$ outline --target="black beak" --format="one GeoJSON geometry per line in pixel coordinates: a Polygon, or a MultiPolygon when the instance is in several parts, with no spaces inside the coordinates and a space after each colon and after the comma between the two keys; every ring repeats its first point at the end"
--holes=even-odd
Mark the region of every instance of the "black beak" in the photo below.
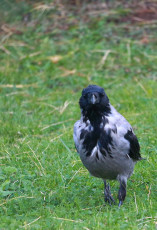
{"type": "Polygon", "coordinates": [[[90,95],[90,101],[89,99],[90,104],[94,105],[98,103],[99,102],[99,98],[97,94],[95,93],[90,95]]]}
{"type": "Polygon", "coordinates": [[[97,100],[96,96],[93,94],[92,95],[91,100],[91,104],[96,104],[97,100]]]}

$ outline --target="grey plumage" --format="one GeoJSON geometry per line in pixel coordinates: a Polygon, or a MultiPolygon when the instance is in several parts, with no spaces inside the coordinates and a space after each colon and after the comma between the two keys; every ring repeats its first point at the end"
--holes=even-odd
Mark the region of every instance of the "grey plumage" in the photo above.
{"type": "MultiPolygon", "coordinates": [[[[116,110],[110,103],[108,98],[104,91],[104,89],[98,86],[90,85],[82,91],[82,95],[79,102],[81,110],[81,119],[76,122],[74,126],[74,131],[73,135],[76,148],[80,156],[81,160],[84,165],[92,175],[99,178],[112,180],[118,180],[120,183],[120,187],[118,196],[119,200],[119,207],[123,202],[126,195],[126,188],[127,180],[133,172],[134,166],[137,161],[141,159],[140,152],[140,147],[137,139],[131,126],[127,120],[119,113],[116,110]]],[[[109,185],[105,183],[105,201],[111,203],[113,200],[109,190],[109,185]]]]}

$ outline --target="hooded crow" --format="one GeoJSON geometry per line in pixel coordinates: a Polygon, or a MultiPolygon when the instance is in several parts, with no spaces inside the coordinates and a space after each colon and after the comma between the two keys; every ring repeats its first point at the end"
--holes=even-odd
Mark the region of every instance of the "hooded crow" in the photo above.
{"type": "Polygon", "coordinates": [[[87,88],[83,89],[81,97],[79,101],[81,112],[81,119],[77,121],[74,125],[74,131],[73,136],[76,148],[80,156],[82,162],[87,169],[90,173],[92,175],[96,177],[104,179],[104,190],[105,202],[108,202],[110,204],[115,202],[111,195],[109,183],[106,183],[106,180],[118,180],[120,184],[118,195],[119,203],[119,208],[122,204],[126,196],[126,190],[127,180],[131,175],[133,173],[134,167],[137,161],[142,159],[140,153],[140,146],[137,138],[134,133],[133,129],[126,119],[119,113],[116,110],[110,103],[108,98],[103,88],[96,85],[89,85],[87,88]]]}

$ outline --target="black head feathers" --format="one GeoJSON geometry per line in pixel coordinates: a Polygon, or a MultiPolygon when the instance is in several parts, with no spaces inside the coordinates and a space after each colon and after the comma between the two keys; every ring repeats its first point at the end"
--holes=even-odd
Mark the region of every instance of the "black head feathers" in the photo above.
{"type": "Polygon", "coordinates": [[[82,91],[82,95],[86,95],[85,94],[97,92],[98,93],[105,94],[104,89],[103,88],[96,85],[89,85],[88,87],[83,89],[82,91]]]}
{"type": "Polygon", "coordinates": [[[79,101],[80,107],[81,108],[83,113],[87,115],[89,118],[90,114],[93,114],[93,112],[97,114],[101,114],[107,112],[109,112],[109,100],[103,88],[96,85],[89,85],[87,88],[83,89],[82,94],[82,95],[79,101]]]}

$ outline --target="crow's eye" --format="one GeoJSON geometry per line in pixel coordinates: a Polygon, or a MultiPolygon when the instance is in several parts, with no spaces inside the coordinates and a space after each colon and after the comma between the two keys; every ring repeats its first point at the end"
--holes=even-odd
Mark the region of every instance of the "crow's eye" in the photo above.
{"type": "Polygon", "coordinates": [[[104,93],[100,93],[100,95],[102,98],[105,94],[104,93]]]}
{"type": "Polygon", "coordinates": [[[88,97],[90,93],[87,93],[82,96],[87,99],[87,97],[88,97]]]}

